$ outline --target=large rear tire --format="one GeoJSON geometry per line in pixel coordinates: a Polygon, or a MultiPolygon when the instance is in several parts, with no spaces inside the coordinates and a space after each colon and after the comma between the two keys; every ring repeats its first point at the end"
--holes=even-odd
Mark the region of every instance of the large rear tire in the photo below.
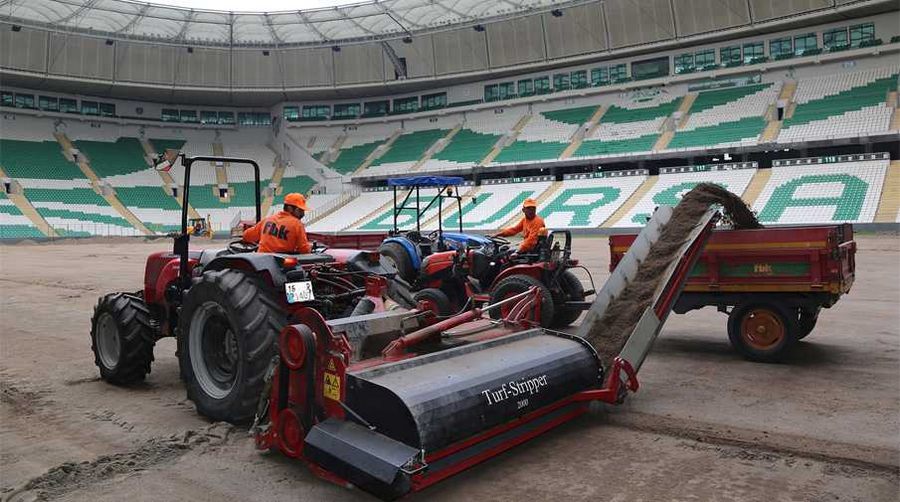
{"type": "Polygon", "coordinates": [[[181,371],[185,378],[188,398],[193,401],[199,413],[211,419],[239,423],[247,422],[253,418],[264,386],[264,376],[277,349],[276,344],[280,331],[287,321],[280,305],[267,293],[261,280],[239,271],[229,269],[203,273],[186,294],[180,320],[178,341],[181,371]]]}
{"type": "Polygon", "coordinates": [[[732,346],[746,358],[754,361],[771,363],[781,361],[785,355],[797,342],[797,312],[773,303],[756,303],[735,307],[729,316],[728,327],[728,335],[732,346]]]}
{"type": "Polygon", "coordinates": [[[102,297],[95,308],[91,323],[92,350],[102,379],[117,385],[125,385],[143,381],[151,369],[151,364],[154,359],[153,352],[157,333],[151,322],[151,316],[146,304],[139,297],[122,293],[114,293],[102,297]]]}
{"type": "Polygon", "coordinates": [[[394,263],[398,270],[400,277],[411,284],[416,279],[417,273],[407,249],[397,242],[385,242],[379,248],[379,253],[383,256],[390,258],[394,263]]]}
{"type": "MultiPolygon", "coordinates": [[[[550,327],[553,321],[555,308],[553,298],[549,288],[541,282],[531,276],[521,275],[513,275],[500,281],[490,293],[490,303],[493,304],[526,291],[533,287],[538,287],[541,292],[540,318],[542,327],[550,327]]],[[[505,317],[513,305],[506,304],[498,308],[492,309],[490,313],[491,317],[495,319],[500,319],[505,317]]]]}
{"type": "Polygon", "coordinates": [[[555,306],[555,315],[552,324],[555,327],[565,327],[571,325],[582,313],[582,309],[572,308],[568,308],[563,305],[565,301],[583,301],[585,297],[584,288],[580,280],[570,270],[566,270],[560,275],[559,284],[562,293],[557,299],[555,306]]]}

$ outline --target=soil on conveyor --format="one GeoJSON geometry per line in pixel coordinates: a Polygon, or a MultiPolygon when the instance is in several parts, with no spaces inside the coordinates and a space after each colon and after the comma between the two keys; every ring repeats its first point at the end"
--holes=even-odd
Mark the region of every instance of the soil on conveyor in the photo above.
{"type": "Polygon", "coordinates": [[[675,258],[675,253],[709,208],[715,205],[721,206],[726,220],[730,222],[733,228],[744,229],[762,228],[754,214],[740,197],[715,184],[701,183],[684,195],[674,210],[670,221],[663,226],[658,241],[652,245],[647,256],[640,264],[634,279],[628,283],[620,295],[611,301],[602,317],[596,318],[588,333],[587,338],[599,355],[604,368],[609,368],[612,361],[621,351],[635,326],[649,305],[666,269],[675,258]]]}

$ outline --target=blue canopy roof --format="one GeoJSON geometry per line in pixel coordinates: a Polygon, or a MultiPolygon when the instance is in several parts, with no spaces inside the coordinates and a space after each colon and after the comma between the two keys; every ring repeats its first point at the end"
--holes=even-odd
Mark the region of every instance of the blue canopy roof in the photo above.
{"type": "Polygon", "coordinates": [[[461,185],[464,181],[462,177],[427,176],[414,176],[408,177],[388,179],[388,186],[407,186],[430,187],[437,187],[461,185]]]}

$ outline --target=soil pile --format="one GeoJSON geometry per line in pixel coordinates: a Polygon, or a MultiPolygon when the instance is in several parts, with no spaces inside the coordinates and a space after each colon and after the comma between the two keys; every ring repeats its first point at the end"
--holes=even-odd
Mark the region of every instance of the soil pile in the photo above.
{"type": "Polygon", "coordinates": [[[709,208],[716,205],[721,206],[726,219],[734,228],[747,229],[762,228],[753,213],[738,196],[715,184],[701,183],[686,194],[675,208],[669,222],[662,227],[659,240],[651,246],[648,256],[641,263],[633,280],[629,282],[619,296],[611,301],[602,317],[594,319],[586,338],[597,351],[604,368],[609,368],[612,361],[621,351],[635,326],[650,303],[666,269],[675,258],[675,253],[709,208]]]}

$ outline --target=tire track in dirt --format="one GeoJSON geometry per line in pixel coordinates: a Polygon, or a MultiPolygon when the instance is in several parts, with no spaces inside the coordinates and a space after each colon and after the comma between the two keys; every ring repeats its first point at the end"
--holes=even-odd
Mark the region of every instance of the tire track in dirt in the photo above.
{"type": "Polygon", "coordinates": [[[156,465],[168,462],[192,450],[199,450],[201,454],[210,452],[227,443],[230,438],[236,437],[237,428],[227,423],[217,422],[199,430],[191,430],[165,437],[152,438],[127,451],[100,456],[93,460],[80,462],[66,462],[52,468],[45,473],[29,480],[16,488],[6,489],[0,500],[4,502],[23,502],[27,500],[52,500],[62,495],[114,478],[146,470],[156,465]]]}
{"type": "Polygon", "coordinates": [[[894,449],[846,443],[765,431],[717,425],[700,421],[687,421],[683,419],[628,411],[624,413],[602,413],[602,419],[609,424],[633,430],[687,439],[717,447],[735,448],[749,455],[773,454],[795,456],[850,468],[860,469],[900,479],[900,452],[894,449]]]}

